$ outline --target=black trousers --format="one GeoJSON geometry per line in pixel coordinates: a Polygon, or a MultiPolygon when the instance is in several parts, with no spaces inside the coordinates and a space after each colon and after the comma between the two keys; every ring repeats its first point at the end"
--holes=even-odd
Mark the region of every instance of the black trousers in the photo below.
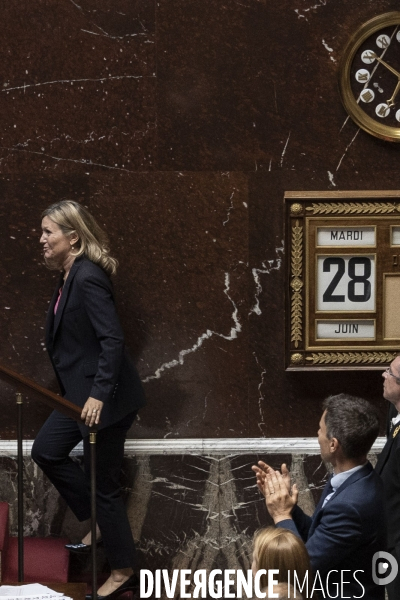
{"type": "MultiPolygon", "coordinates": [[[[96,438],[96,500],[97,520],[101,533],[107,558],[112,569],[133,568],[137,566],[136,551],[129,522],[123,501],[120,494],[120,478],[126,435],[135,418],[137,413],[133,412],[114,424],[98,431],[96,438]]],[[[70,452],[82,439],[82,434],[76,422],[55,410],[47,420],[36,437],[32,449],[32,458],[47,476],[67,503],[80,522],[91,517],[90,484],[90,451],[89,436],[83,437],[85,471],[69,457],[70,452]]]]}

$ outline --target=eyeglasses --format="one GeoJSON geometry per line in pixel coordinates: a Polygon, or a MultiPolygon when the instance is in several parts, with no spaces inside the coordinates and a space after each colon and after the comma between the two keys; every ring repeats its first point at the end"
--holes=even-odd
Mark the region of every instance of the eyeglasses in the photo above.
{"type": "Polygon", "coordinates": [[[400,378],[394,375],[391,370],[389,366],[388,368],[385,369],[384,373],[386,373],[394,378],[399,385],[400,383],[400,378]]]}

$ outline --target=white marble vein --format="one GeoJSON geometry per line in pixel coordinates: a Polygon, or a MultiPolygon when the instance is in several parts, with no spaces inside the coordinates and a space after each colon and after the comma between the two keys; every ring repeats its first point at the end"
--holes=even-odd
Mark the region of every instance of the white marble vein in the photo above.
{"type": "Polygon", "coordinates": [[[21,86],[11,87],[5,87],[0,91],[7,93],[14,90],[25,90],[33,87],[37,87],[50,85],[61,84],[70,84],[86,82],[103,82],[112,80],[133,79],[154,79],[155,75],[144,76],[126,75],[121,75],[119,76],[110,76],[99,78],[66,79],[49,81],[32,84],[25,84],[21,86]]]}
{"type": "Polygon", "coordinates": [[[107,37],[107,38],[115,40],[122,40],[129,37],[146,36],[147,38],[148,34],[147,32],[138,33],[126,34],[122,36],[114,36],[108,33],[98,25],[94,24],[94,28],[95,27],[101,32],[96,32],[88,30],[82,29],[81,30],[82,32],[97,36],[107,37]]]}
{"type": "Polygon", "coordinates": [[[235,191],[233,191],[230,197],[230,201],[231,203],[228,209],[227,213],[227,217],[225,221],[223,221],[223,226],[224,226],[229,222],[230,218],[230,214],[234,207],[233,200],[234,195],[235,191]]]}
{"type": "Polygon", "coordinates": [[[316,10],[322,6],[324,6],[327,4],[327,0],[319,0],[319,2],[306,8],[298,9],[294,9],[297,14],[298,14],[298,18],[306,18],[306,20],[308,20],[303,13],[308,13],[311,11],[316,10]]]}
{"type": "Polygon", "coordinates": [[[205,340],[209,339],[214,336],[230,341],[236,339],[242,328],[239,319],[237,306],[229,294],[230,288],[230,278],[229,273],[225,273],[225,286],[224,293],[228,298],[232,305],[234,310],[231,316],[234,322],[234,326],[231,327],[229,335],[224,334],[208,329],[201,335],[197,339],[193,346],[189,348],[180,351],[177,358],[163,364],[155,371],[154,375],[151,375],[143,379],[143,383],[146,383],[154,379],[159,379],[165,371],[175,367],[179,365],[183,365],[187,355],[197,351],[203,344],[205,340]]]}
{"type": "Polygon", "coordinates": [[[264,400],[264,396],[262,394],[261,389],[264,383],[264,376],[266,373],[266,369],[262,369],[262,368],[257,357],[255,353],[252,354],[254,355],[257,365],[260,367],[261,371],[261,380],[258,386],[259,397],[258,398],[258,404],[261,422],[258,423],[258,427],[260,430],[261,434],[263,434],[263,430],[262,427],[265,426],[265,422],[263,409],[262,404],[264,400]]]}
{"type": "Polygon", "coordinates": [[[282,263],[282,258],[281,254],[284,255],[284,242],[285,241],[281,240],[282,246],[275,248],[276,258],[267,260],[262,263],[262,269],[253,268],[252,271],[253,277],[256,285],[255,302],[254,306],[250,309],[249,315],[254,312],[255,314],[260,315],[262,314],[259,304],[259,297],[262,291],[259,274],[270,274],[274,270],[280,270],[282,263]]]}
{"type": "Polygon", "coordinates": [[[347,153],[349,149],[353,143],[357,136],[360,131],[358,128],[354,136],[350,142],[347,146],[341,158],[340,159],[338,164],[336,168],[336,172],[338,171],[341,165],[343,160],[347,153]]]}
{"type": "Polygon", "coordinates": [[[336,183],[334,181],[334,176],[329,170],[328,173],[328,177],[331,184],[332,185],[336,187],[336,183]]]}
{"type": "MultiPolygon", "coordinates": [[[[5,147],[0,147],[0,150],[5,150],[11,152],[22,152],[39,155],[44,157],[49,158],[58,162],[70,162],[87,165],[88,166],[99,166],[108,169],[127,172],[134,172],[134,171],[121,167],[103,164],[95,162],[90,159],[80,158],[82,159],[63,158],[51,155],[44,152],[40,152],[31,150],[28,150],[24,148],[13,147],[9,148],[5,147]]],[[[3,160],[1,158],[0,162],[3,160]]]]}
{"type": "Polygon", "coordinates": [[[290,139],[291,133],[290,131],[284,147],[281,157],[280,163],[280,167],[282,167],[288,144],[290,139]]]}

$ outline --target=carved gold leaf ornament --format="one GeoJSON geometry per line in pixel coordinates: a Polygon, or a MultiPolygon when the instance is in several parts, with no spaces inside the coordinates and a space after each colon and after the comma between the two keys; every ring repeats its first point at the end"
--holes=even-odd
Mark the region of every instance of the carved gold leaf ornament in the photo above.
{"type": "Polygon", "coordinates": [[[303,357],[301,353],[293,353],[291,356],[291,363],[294,364],[298,364],[303,362],[303,357]]]}
{"type": "Polygon", "coordinates": [[[295,278],[291,281],[290,285],[295,292],[299,292],[303,286],[303,284],[302,280],[298,277],[293,277],[295,278]]]}
{"type": "Polygon", "coordinates": [[[400,212],[400,205],[392,203],[376,203],[364,202],[360,203],[356,202],[349,202],[347,203],[313,203],[312,206],[307,207],[306,210],[316,215],[319,214],[386,214],[396,212],[394,211],[400,212]]]}
{"type": "Polygon", "coordinates": [[[302,213],[303,208],[301,204],[299,203],[295,203],[290,206],[290,211],[292,215],[298,215],[302,213]]]}
{"type": "Polygon", "coordinates": [[[311,356],[307,356],[306,360],[315,364],[335,364],[339,365],[354,364],[375,364],[390,363],[395,358],[396,354],[395,352],[320,352],[316,353],[311,353],[311,356]]]}
{"type": "Polygon", "coordinates": [[[299,225],[299,221],[297,219],[292,229],[291,269],[292,278],[290,285],[293,291],[291,298],[291,340],[297,349],[302,339],[302,317],[303,303],[301,290],[304,284],[301,278],[302,274],[303,246],[303,227],[299,225]]]}

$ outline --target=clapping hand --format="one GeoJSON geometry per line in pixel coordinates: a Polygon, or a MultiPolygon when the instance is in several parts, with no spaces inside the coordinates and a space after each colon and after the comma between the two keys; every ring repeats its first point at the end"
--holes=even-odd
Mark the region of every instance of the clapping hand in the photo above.
{"type": "Polygon", "coordinates": [[[270,466],[260,460],[257,466],[251,467],[256,474],[257,480],[257,485],[261,493],[264,495],[268,512],[276,523],[286,519],[291,519],[291,513],[298,500],[298,490],[296,484],[291,486],[290,472],[287,468],[286,464],[282,464],[281,472],[273,470],[270,466]]]}
{"type": "MultiPolygon", "coordinates": [[[[257,485],[261,493],[265,496],[264,489],[264,484],[266,476],[269,470],[273,472],[273,469],[263,461],[259,461],[258,466],[254,465],[252,468],[256,475],[257,481],[257,485]]],[[[286,486],[289,493],[291,492],[291,480],[290,473],[285,462],[281,466],[281,474],[286,486]]]]}

